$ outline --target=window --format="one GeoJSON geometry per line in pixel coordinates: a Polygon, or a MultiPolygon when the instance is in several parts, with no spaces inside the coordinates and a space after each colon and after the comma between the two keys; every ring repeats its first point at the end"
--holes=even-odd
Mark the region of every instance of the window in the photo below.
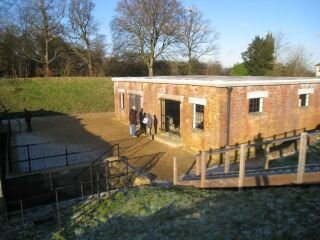
{"type": "Polygon", "coordinates": [[[260,112],[264,111],[263,110],[263,98],[252,98],[250,99],[249,100],[249,113],[260,112]]]}
{"type": "Polygon", "coordinates": [[[193,128],[198,129],[204,129],[204,105],[194,104],[193,105],[193,128]]]}
{"type": "Polygon", "coordinates": [[[307,107],[309,104],[309,94],[300,94],[299,97],[299,107],[307,107]]]}
{"type": "Polygon", "coordinates": [[[121,92],[120,95],[120,109],[123,110],[124,108],[124,93],[121,92]]]}

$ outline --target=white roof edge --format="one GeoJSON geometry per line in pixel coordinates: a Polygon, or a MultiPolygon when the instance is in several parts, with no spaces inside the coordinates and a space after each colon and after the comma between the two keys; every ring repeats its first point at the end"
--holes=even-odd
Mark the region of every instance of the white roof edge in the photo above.
{"type": "Polygon", "coordinates": [[[274,78],[270,77],[238,77],[216,76],[212,77],[204,76],[186,77],[178,76],[180,77],[166,76],[159,77],[116,77],[112,78],[112,81],[117,82],[131,82],[154,83],[160,83],[182,85],[195,85],[202,86],[225,87],[232,87],[251,86],[274,85],[283,85],[306,84],[316,84],[320,83],[320,78],[304,78],[282,77],[284,78],[278,77],[274,78]]]}

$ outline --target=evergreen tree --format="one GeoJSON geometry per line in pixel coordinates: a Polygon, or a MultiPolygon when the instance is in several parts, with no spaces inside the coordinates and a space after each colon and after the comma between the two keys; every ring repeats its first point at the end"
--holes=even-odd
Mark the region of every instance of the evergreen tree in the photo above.
{"type": "Polygon", "coordinates": [[[242,53],[242,57],[244,61],[245,67],[248,69],[249,75],[258,76],[264,75],[268,72],[272,71],[273,70],[274,58],[274,39],[271,33],[268,33],[265,38],[262,38],[258,36],[256,36],[254,40],[249,45],[248,49],[244,52],[242,53]]]}

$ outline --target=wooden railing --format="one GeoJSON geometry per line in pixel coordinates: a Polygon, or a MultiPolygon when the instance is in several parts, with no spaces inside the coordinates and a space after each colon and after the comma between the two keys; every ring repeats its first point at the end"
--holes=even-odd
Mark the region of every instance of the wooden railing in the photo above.
{"type": "MultiPolygon", "coordinates": [[[[308,138],[312,136],[316,136],[320,135],[320,131],[316,131],[311,133],[303,132],[298,136],[272,140],[267,141],[256,144],[242,144],[239,146],[235,146],[229,147],[222,149],[218,149],[210,151],[204,151],[200,154],[196,155],[195,166],[195,176],[198,177],[196,181],[199,187],[202,188],[206,187],[207,181],[211,181],[207,177],[207,164],[210,157],[215,154],[225,154],[224,174],[230,173],[230,151],[239,151],[239,161],[238,182],[237,187],[241,188],[244,187],[244,182],[246,170],[246,164],[248,149],[249,148],[260,146],[265,146],[265,152],[268,157],[270,150],[270,145],[276,143],[296,140],[296,141],[300,140],[299,151],[299,156],[295,183],[300,184],[304,183],[304,177],[306,161],[306,157],[308,144],[308,138]]],[[[179,179],[178,174],[178,167],[177,158],[173,158],[173,183],[176,184],[183,183],[183,180],[179,179]]],[[[265,159],[264,169],[269,169],[269,160],[271,160],[267,157],[265,159]]]]}

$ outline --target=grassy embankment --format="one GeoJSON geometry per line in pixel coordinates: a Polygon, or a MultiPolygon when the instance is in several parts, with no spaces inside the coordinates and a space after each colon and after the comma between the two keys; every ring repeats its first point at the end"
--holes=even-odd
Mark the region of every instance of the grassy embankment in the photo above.
{"type": "MultiPolygon", "coordinates": [[[[319,206],[320,196],[319,186],[305,188],[297,187],[272,188],[260,190],[253,189],[240,191],[220,190],[202,190],[184,187],[167,188],[163,187],[155,187],[135,188],[125,192],[119,192],[110,199],[105,199],[98,208],[64,229],[62,233],[45,230],[45,224],[28,225],[26,236],[32,239],[43,239],[43,235],[34,235],[35,231],[49,234],[53,234],[50,239],[180,239],[318,239],[320,232],[320,210],[319,206]]],[[[2,239],[23,239],[21,220],[17,219],[16,226],[0,219],[0,227],[2,239]]]]}
{"type": "Polygon", "coordinates": [[[93,112],[114,111],[113,84],[110,78],[102,77],[94,77],[90,78],[86,77],[68,77],[60,78],[42,78],[22,79],[0,80],[0,101],[13,113],[22,112],[24,108],[33,111],[39,111],[38,115],[69,114],[93,112]],[[39,109],[45,110],[40,113],[39,109]]]}

